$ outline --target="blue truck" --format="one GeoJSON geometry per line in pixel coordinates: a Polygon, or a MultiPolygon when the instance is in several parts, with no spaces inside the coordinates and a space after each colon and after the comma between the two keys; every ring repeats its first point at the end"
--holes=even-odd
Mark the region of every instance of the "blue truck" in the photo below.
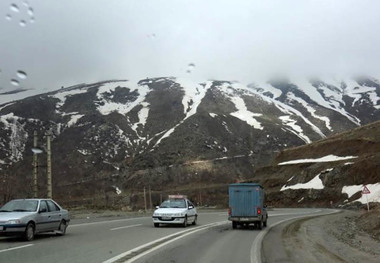
{"type": "Polygon", "coordinates": [[[232,228],[235,229],[239,226],[247,226],[253,223],[257,228],[261,230],[262,228],[267,226],[267,222],[268,216],[266,207],[265,203],[265,199],[264,188],[260,184],[256,183],[237,183],[229,185],[229,213],[228,220],[232,222],[232,228]]]}

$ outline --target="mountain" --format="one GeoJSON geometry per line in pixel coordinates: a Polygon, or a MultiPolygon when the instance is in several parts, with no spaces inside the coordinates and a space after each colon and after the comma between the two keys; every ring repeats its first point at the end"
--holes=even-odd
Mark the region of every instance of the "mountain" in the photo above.
{"type": "MultiPolygon", "coordinates": [[[[308,144],[380,119],[380,82],[372,78],[349,79],[340,81],[332,80],[315,80],[304,81],[276,80],[246,86],[236,82],[215,80],[202,83],[194,83],[186,79],[170,78],[149,78],[139,81],[116,80],[78,85],[0,105],[0,171],[5,181],[15,186],[6,193],[9,197],[31,195],[31,170],[33,130],[39,133],[39,146],[45,148],[46,143],[42,136],[50,130],[52,134],[53,186],[55,198],[71,203],[98,200],[102,204],[108,204],[110,197],[114,203],[122,202],[131,207],[142,200],[142,189],[151,187],[152,199],[156,203],[164,191],[189,191],[208,187],[206,200],[200,193],[193,197],[200,203],[207,202],[212,203],[212,186],[215,190],[215,195],[230,182],[251,178],[253,169],[270,165],[273,157],[286,148],[308,144]]],[[[41,195],[45,193],[44,186],[46,161],[45,154],[40,154],[39,185],[41,195]]]]}

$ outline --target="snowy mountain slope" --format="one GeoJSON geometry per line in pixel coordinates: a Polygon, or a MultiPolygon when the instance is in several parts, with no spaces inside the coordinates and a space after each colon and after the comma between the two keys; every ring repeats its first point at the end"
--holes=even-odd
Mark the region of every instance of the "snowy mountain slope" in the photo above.
{"type": "MultiPolygon", "coordinates": [[[[30,171],[30,166],[33,131],[37,130],[40,137],[50,129],[53,134],[53,152],[56,157],[53,169],[57,177],[62,178],[61,183],[67,183],[88,177],[92,174],[102,177],[155,167],[167,167],[177,164],[203,160],[224,159],[232,161],[236,156],[249,158],[251,165],[260,166],[267,164],[276,152],[286,148],[316,141],[335,133],[351,129],[359,125],[379,120],[380,88],[378,81],[372,79],[350,80],[336,82],[325,80],[299,81],[273,81],[248,85],[226,81],[208,81],[197,83],[186,79],[166,78],[156,78],[137,81],[107,81],[90,84],[82,84],[4,104],[0,108],[0,169],[5,170],[9,166],[20,171],[30,171]]],[[[43,146],[44,142],[41,137],[38,142],[43,146]]]]}

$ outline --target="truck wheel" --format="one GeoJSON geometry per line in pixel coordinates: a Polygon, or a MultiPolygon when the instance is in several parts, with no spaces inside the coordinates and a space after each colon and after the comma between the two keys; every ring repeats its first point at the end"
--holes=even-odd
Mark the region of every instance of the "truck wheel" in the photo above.
{"type": "Polygon", "coordinates": [[[263,221],[259,221],[258,223],[257,221],[257,228],[260,230],[262,230],[263,226],[263,221]]]}
{"type": "Polygon", "coordinates": [[[235,229],[237,228],[237,222],[233,221],[232,224],[232,228],[235,229]]]}

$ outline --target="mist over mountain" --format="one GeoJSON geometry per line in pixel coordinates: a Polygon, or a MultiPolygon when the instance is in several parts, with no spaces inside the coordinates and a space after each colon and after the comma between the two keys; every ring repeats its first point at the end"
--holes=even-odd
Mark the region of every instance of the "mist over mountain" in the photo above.
{"type": "MultiPolygon", "coordinates": [[[[380,120],[380,82],[372,78],[347,79],[279,80],[244,85],[237,82],[211,80],[196,84],[186,79],[164,77],[141,80],[137,82],[125,80],[114,80],[88,84],[82,84],[0,105],[0,175],[14,185],[6,195],[23,197],[31,195],[31,187],[33,130],[38,131],[40,148],[46,147],[46,139],[42,136],[50,130],[52,134],[53,183],[54,195],[59,199],[74,201],[116,195],[119,202],[132,203],[143,187],[151,187],[156,200],[159,192],[177,189],[187,190],[208,186],[222,187],[228,183],[251,178],[253,170],[268,165],[279,152],[291,147],[300,146],[324,139],[329,136],[380,120]]],[[[44,194],[44,176],[45,156],[40,154],[39,184],[40,194],[44,194]]],[[[195,194],[194,199],[201,199],[195,194]]]]}

